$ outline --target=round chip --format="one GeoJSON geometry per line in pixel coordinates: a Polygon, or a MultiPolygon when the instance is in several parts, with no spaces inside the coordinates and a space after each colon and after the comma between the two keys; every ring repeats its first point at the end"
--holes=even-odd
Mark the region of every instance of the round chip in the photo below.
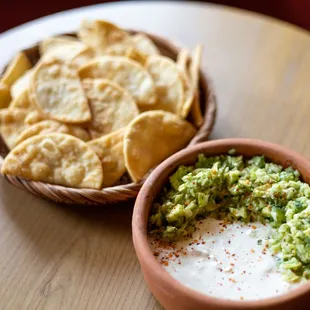
{"type": "Polygon", "coordinates": [[[31,99],[42,112],[48,117],[60,121],[70,123],[83,123],[91,121],[91,115],[86,96],[85,95],[80,81],[77,74],[76,70],[66,64],[58,59],[53,59],[41,63],[34,72],[30,85],[30,93],[31,99]]]}
{"type": "Polygon", "coordinates": [[[151,39],[144,34],[140,33],[137,33],[131,37],[131,41],[133,42],[133,46],[140,52],[147,55],[159,55],[160,53],[158,49],[151,39]]]}
{"type": "Polygon", "coordinates": [[[2,168],[2,173],[10,175],[18,176],[23,178],[71,187],[80,188],[87,188],[100,189],[102,184],[103,176],[102,166],[98,157],[92,149],[84,142],[76,138],[69,135],[57,133],[53,133],[45,135],[38,135],[26,140],[14,148],[7,156],[4,161],[2,168]]]}
{"type": "Polygon", "coordinates": [[[190,123],[171,113],[162,111],[150,111],[141,114],[130,123],[125,133],[124,140],[124,155],[126,167],[133,181],[138,182],[146,175],[149,170],[153,168],[171,155],[186,146],[195,134],[196,131],[190,123]]]}
{"type": "Polygon", "coordinates": [[[157,103],[151,109],[158,110],[162,110],[174,113],[179,115],[183,104],[184,98],[184,90],[181,75],[176,63],[169,58],[162,56],[151,56],[146,59],[145,67],[152,77],[154,81],[156,89],[157,103]]]}
{"type": "Polygon", "coordinates": [[[52,133],[54,132],[68,134],[74,136],[84,141],[86,141],[90,140],[90,136],[86,129],[76,125],[68,125],[60,123],[56,121],[50,120],[45,120],[32,125],[27,128],[23,131],[21,132],[16,141],[16,145],[27,139],[36,135],[43,135],[48,133],[52,133]]]}
{"type": "Polygon", "coordinates": [[[25,123],[29,125],[42,121],[45,117],[42,113],[30,99],[29,93],[28,90],[25,90],[15,98],[11,103],[9,107],[10,111],[14,111],[14,109],[22,109],[27,110],[27,114],[24,120],[25,123]]]}
{"type": "Polygon", "coordinates": [[[2,109],[0,112],[0,129],[1,135],[6,145],[9,149],[12,149],[16,144],[17,139],[19,135],[22,131],[28,127],[28,126],[25,121],[26,118],[28,114],[28,110],[18,108],[12,109],[6,108],[8,109],[2,109]]]}
{"type": "Polygon", "coordinates": [[[88,126],[93,139],[127,126],[139,113],[138,109],[134,100],[130,93],[118,85],[108,80],[100,79],[85,79],[83,82],[83,87],[88,98],[92,114],[92,123],[88,126]]]}
{"type": "Polygon", "coordinates": [[[195,96],[195,89],[191,84],[191,82],[188,71],[189,53],[190,52],[186,49],[181,49],[181,50],[178,55],[177,60],[177,65],[180,71],[182,81],[184,89],[184,101],[180,111],[179,110],[179,114],[182,118],[186,119],[188,115],[191,110],[195,96]]]}
{"type": "Polygon", "coordinates": [[[123,149],[123,138],[125,129],[123,128],[110,134],[88,142],[88,145],[95,151],[102,163],[104,179],[103,180],[103,187],[113,186],[123,175],[126,171],[124,160],[123,149]]]}
{"type": "Polygon", "coordinates": [[[103,20],[99,20],[91,21],[84,20],[81,24],[78,34],[79,39],[87,45],[94,49],[98,55],[104,55],[106,48],[115,44],[119,44],[129,38],[130,36],[126,31],[109,22],[103,20]]]}
{"type": "Polygon", "coordinates": [[[40,54],[41,56],[51,51],[60,47],[61,47],[74,44],[79,43],[77,39],[71,36],[62,35],[60,36],[56,36],[50,37],[41,41],[39,44],[39,48],[40,54]]]}
{"type": "Polygon", "coordinates": [[[120,85],[129,91],[137,102],[138,106],[150,106],[156,104],[156,95],[154,82],[151,76],[140,64],[125,57],[104,56],[94,60],[80,69],[79,74],[82,79],[89,78],[95,79],[98,78],[102,78],[111,80],[120,85]]]}
{"type": "Polygon", "coordinates": [[[28,90],[34,69],[31,69],[26,72],[19,78],[15,81],[11,88],[11,94],[13,98],[17,98],[20,95],[26,90],[28,90]]]}

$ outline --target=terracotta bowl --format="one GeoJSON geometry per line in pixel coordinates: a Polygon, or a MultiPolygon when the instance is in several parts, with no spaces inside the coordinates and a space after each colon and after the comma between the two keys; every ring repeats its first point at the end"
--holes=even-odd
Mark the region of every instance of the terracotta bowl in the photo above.
{"type": "Polygon", "coordinates": [[[226,139],[202,143],[186,149],[177,153],[166,160],[154,170],[144,184],[137,198],[133,214],[132,225],[134,246],[146,280],[151,291],[162,305],[167,309],[185,310],[194,309],[222,310],[243,309],[251,310],[256,309],[279,309],[283,310],[294,309],[309,309],[310,295],[310,281],[296,289],[282,296],[255,301],[229,301],[208,296],[193,290],[185,286],[171,276],[157,261],[153,255],[148,243],[147,230],[147,225],[149,214],[153,201],[167,181],[169,176],[175,171],[178,166],[183,164],[187,165],[192,164],[196,161],[198,153],[203,153],[208,156],[223,154],[234,148],[237,153],[249,157],[257,155],[263,155],[272,162],[279,164],[285,167],[291,166],[299,170],[302,176],[304,182],[310,183],[310,162],[295,152],[278,145],[257,140],[243,139],[226,139]]]}

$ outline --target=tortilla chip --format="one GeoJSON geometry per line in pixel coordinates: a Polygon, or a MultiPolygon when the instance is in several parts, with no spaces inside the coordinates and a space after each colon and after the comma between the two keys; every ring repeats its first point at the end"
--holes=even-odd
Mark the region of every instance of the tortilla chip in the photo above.
{"type": "Polygon", "coordinates": [[[160,52],[157,47],[150,38],[146,36],[147,35],[141,33],[137,33],[131,37],[131,41],[133,42],[133,46],[141,53],[148,55],[160,55],[160,52]]]}
{"type": "Polygon", "coordinates": [[[11,93],[13,98],[17,98],[20,94],[26,90],[28,90],[34,69],[33,69],[26,71],[23,75],[14,82],[11,88],[11,93]]]}
{"type": "Polygon", "coordinates": [[[15,108],[17,109],[4,109],[0,111],[0,129],[1,135],[6,145],[9,149],[12,149],[16,144],[17,139],[20,133],[28,127],[28,126],[25,121],[26,118],[28,114],[28,111],[24,109],[19,109],[15,108]]]}
{"type": "Polygon", "coordinates": [[[71,187],[100,189],[102,185],[103,175],[102,166],[98,157],[92,149],[84,142],[72,136],[58,133],[53,133],[45,135],[37,135],[24,141],[14,148],[7,156],[4,161],[2,168],[2,173],[5,174],[17,176],[35,181],[39,181],[71,187]]]}
{"type": "Polygon", "coordinates": [[[81,24],[78,34],[79,39],[94,50],[98,55],[104,55],[106,48],[113,45],[118,44],[124,41],[130,37],[129,33],[113,24],[109,22],[103,20],[99,20],[91,21],[84,20],[81,24]]]}
{"type": "Polygon", "coordinates": [[[118,85],[108,80],[100,79],[85,79],[83,82],[83,87],[87,96],[92,114],[92,122],[88,127],[93,139],[127,126],[139,113],[138,109],[134,100],[130,93],[118,85]]]}
{"type": "Polygon", "coordinates": [[[31,99],[42,113],[48,118],[68,123],[77,124],[88,122],[91,120],[91,115],[86,96],[85,95],[80,81],[77,74],[76,70],[66,64],[58,59],[54,59],[40,63],[34,72],[30,87],[29,95],[31,99]]]}
{"type": "Polygon", "coordinates": [[[147,60],[148,55],[143,54],[138,50],[135,48],[128,48],[125,56],[132,60],[137,62],[143,66],[144,66],[147,60]]]}
{"type": "Polygon", "coordinates": [[[189,53],[187,49],[181,49],[180,53],[178,54],[177,61],[177,65],[180,71],[184,90],[184,99],[183,104],[179,112],[179,114],[182,118],[186,119],[188,115],[191,110],[194,100],[195,96],[195,90],[191,83],[187,67],[188,66],[189,58],[189,53]]]}
{"type": "Polygon", "coordinates": [[[41,56],[47,53],[60,47],[61,47],[73,44],[73,45],[80,42],[77,40],[78,39],[71,36],[61,35],[59,36],[55,36],[47,38],[43,40],[39,43],[39,48],[40,54],[41,56]]]}
{"type": "Polygon", "coordinates": [[[76,137],[84,141],[90,140],[90,136],[86,129],[75,125],[68,125],[60,123],[56,121],[50,120],[45,120],[32,125],[28,127],[23,131],[19,135],[16,141],[16,145],[27,139],[32,137],[36,135],[42,135],[50,133],[62,133],[71,135],[76,137]]]}
{"type": "Polygon", "coordinates": [[[165,159],[174,153],[180,150],[188,144],[197,131],[195,129],[190,123],[171,113],[162,111],[150,111],[141,114],[130,123],[125,133],[124,140],[124,149],[125,165],[133,181],[138,183],[146,175],[148,171],[160,163],[165,159]]]}
{"type": "Polygon", "coordinates": [[[141,65],[125,57],[109,56],[103,56],[92,61],[79,70],[80,79],[87,79],[85,78],[95,79],[102,78],[110,80],[118,84],[128,90],[134,98],[139,106],[147,106],[154,105],[156,101],[155,85],[151,76],[141,65]]]}
{"type": "Polygon", "coordinates": [[[88,144],[98,156],[102,163],[103,171],[103,186],[106,187],[115,185],[120,179],[126,171],[124,160],[123,149],[123,139],[125,130],[124,128],[110,134],[88,142],[88,144]]]}
{"type": "Polygon", "coordinates": [[[193,53],[192,59],[189,72],[190,72],[190,76],[192,84],[195,90],[195,96],[192,107],[191,113],[193,120],[194,124],[198,127],[202,125],[204,120],[200,106],[199,87],[199,78],[201,61],[203,49],[202,45],[198,45],[195,49],[193,53]]]}
{"type": "Polygon", "coordinates": [[[87,47],[84,47],[86,48],[82,49],[74,55],[70,61],[71,66],[72,66],[78,70],[80,68],[88,63],[95,57],[95,53],[91,48],[87,47]]]}
{"type": "Polygon", "coordinates": [[[149,56],[145,64],[145,67],[152,77],[154,81],[156,88],[157,102],[155,106],[149,107],[153,110],[162,110],[177,114],[179,114],[183,104],[184,98],[184,92],[183,85],[180,72],[175,62],[173,62],[170,58],[162,56],[149,56]]]}
{"type": "Polygon", "coordinates": [[[21,52],[19,52],[13,59],[8,66],[0,80],[0,83],[3,83],[10,87],[13,83],[27,71],[31,69],[32,66],[28,58],[25,53],[21,52]]]}
{"type": "Polygon", "coordinates": [[[0,109],[3,109],[8,107],[11,101],[10,88],[5,84],[0,83],[0,109]]]}

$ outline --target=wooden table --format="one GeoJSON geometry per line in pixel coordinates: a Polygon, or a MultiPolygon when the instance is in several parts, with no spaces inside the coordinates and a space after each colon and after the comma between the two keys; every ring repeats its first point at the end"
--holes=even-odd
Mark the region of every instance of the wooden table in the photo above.
{"type": "MultiPolygon", "coordinates": [[[[34,42],[47,34],[73,30],[84,16],[108,18],[126,27],[139,28],[172,38],[177,42],[192,47],[199,42],[205,43],[204,67],[214,79],[219,105],[218,119],[212,138],[237,137],[259,138],[286,145],[306,156],[310,156],[310,37],[308,33],[292,26],[261,16],[225,7],[179,3],[123,3],[73,11],[54,16],[0,35],[0,66],[18,49],[34,42]]],[[[131,218],[133,203],[97,208],[64,207],[41,200],[16,189],[0,178],[0,308],[6,310],[33,309],[92,309],[142,309],[161,309],[145,285],[134,251],[131,239],[131,218]]]]}

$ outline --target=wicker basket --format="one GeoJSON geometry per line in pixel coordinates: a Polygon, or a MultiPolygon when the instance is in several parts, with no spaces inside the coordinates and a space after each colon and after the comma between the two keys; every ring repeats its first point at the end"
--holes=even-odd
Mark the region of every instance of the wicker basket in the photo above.
{"type": "MultiPolygon", "coordinates": [[[[128,200],[136,197],[143,183],[136,184],[131,182],[128,176],[124,176],[119,185],[102,189],[103,190],[81,189],[71,188],[34,181],[12,176],[4,175],[7,180],[18,188],[28,191],[34,195],[60,203],[86,205],[100,205],[114,203],[128,200]]],[[[192,140],[188,145],[193,145],[206,140],[211,132],[215,121],[216,113],[216,101],[213,86],[208,76],[200,71],[200,103],[202,111],[204,115],[204,122],[192,140]]],[[[179,49],[169,41],[157,36],[145,33],[158,47],[162,54],[175,60],[177,56],[179,49]]],[[[34,65],[39,60],[39,55],[38,44],[24,51],[34,65]]],[[[0,136],[0,166],[4,157],[8,154],[8,150],[2,138],[0,136]]],[[[73,33],[68,35],[76,36],[73,33]]],[[[135,31],[130,32],[135,34],[135,31]]]]}

